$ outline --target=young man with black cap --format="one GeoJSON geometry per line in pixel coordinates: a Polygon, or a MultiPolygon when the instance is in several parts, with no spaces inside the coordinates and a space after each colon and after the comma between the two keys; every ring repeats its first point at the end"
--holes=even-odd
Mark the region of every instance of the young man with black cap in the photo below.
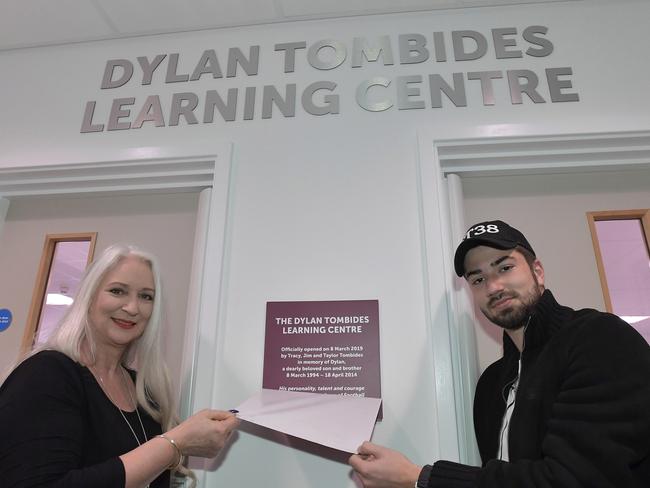
{"type": "Polygon", "coordinates": [[[616,316],[589,309],[576,310],[560,305],[544,286],[544,270],[532,247],[522,233],[502,221],[488,221],[471,226],[456,251],[454,265],[456,273],[467,280],[475,303],[489,320],[504,329],[504,356],[488,367],[479,379],[474,400],[474,427],[483,464],[477,468],[442,460],[423,467],[415,465],[398,452],[366,441],[349,461],[367,488],[570,488],[604,487],[619,488],[650,488],[650,346],[634,329],[616,316]]]}

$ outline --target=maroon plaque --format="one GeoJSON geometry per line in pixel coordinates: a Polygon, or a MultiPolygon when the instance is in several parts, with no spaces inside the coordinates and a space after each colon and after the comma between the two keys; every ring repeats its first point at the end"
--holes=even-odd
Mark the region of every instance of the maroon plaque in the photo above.
{"type": "Polygon", "coordinates": [[[272,389],[381,398],[378,301],[374,300],[338,301],[267,302],[266,327],[263,381],[263,388],[272,389]]]}

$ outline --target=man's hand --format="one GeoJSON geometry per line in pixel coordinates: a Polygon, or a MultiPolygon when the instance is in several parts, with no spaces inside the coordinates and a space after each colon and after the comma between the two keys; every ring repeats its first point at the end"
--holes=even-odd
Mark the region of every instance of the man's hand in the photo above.
{"type": "Polygon", "coordinates": [[[414,488],[422,468],[414,464],[399,452],[365,441],[358,449],[358,454],[352,455],[349,459],[349,463],[356,472],[366,488],[414,488]]]}

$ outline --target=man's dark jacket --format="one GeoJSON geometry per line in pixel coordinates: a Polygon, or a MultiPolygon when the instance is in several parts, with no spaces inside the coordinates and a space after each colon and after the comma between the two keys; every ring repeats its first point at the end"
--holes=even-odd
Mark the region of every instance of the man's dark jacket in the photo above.
{"type": "Polygon", "coordinates": [[[547,289],[537,305],[526,330],[521,375],[509,432],[509,463],[496,459],[508,385],[516,378],[520,353],[508,336],[504,333],[504,356],[486,369],[479,380],[474,401],[475,430],[483,465],[480,469],[441,460],[421,473],[428,478],[426,486],[433,488],[602,488],[650,488],[650,346],[636,330],[615,316],[590,309],[576,311],[558,304],[547,289]]]}

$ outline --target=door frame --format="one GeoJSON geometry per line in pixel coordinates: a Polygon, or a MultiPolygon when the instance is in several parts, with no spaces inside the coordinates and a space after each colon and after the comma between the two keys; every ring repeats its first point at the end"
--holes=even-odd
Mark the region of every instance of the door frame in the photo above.
{"type": "Polygon", "coordinates": [[[418,181],[426,308],[433,342],[434,373],[436,380],[437,414],[440,452],[463,463],[481,465],[474,434],[472,406],[474,389],[479,375],[474,330],[474,308],[463,280],[456,277],[453,265],[453,252],[465,231],[462,179],[468,177],[619,171],[650,168],[650,131],[633,131],[455,139],[438,139],[429,129],[418,131],[418,181]],[[442,279],[445,284],[445,305],[448,311],[449,323],[445,328],[434,319],[441,304],[433,301],[429,292],[442,279]],[[438,265],[441,259],[444,265],[441,271],[438,265]]]}
{"type": "Polygon", "coordinates": [[[194,387],[199,369],[196,363],[200,346],[213,348],[218,325],[214,319],[218,314],[222,297],[221,282],[229,206],[232,159],[232,143],[215,143],[208,154],[191,154],[175,157],[102,160],[93,160],[76,163],[0,168],[0,233],[12,200],[48,196],[102,196],[143,194],[169,192],[200,192],[198,204],[188,296],[181,377],[180,402],[180,414],[184,417],[190,415],[194,402],[194,387]],[[211,324],[215,335],[205,334],[209,327],[200,326],[205,322],[211,324]]]}

